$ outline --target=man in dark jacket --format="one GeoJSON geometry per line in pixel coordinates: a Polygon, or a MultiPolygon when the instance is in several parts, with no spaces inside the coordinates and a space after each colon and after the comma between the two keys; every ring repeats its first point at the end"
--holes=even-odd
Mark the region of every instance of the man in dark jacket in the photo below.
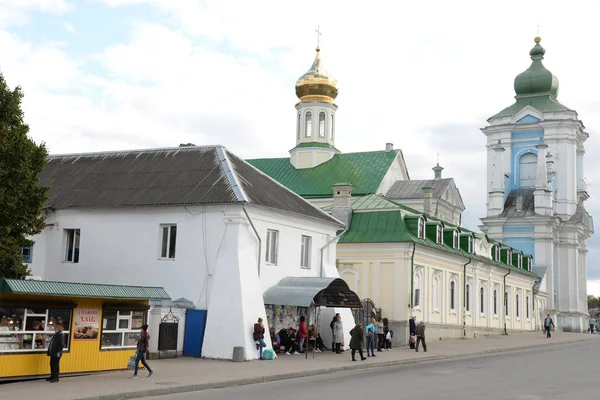
{"type": "Polygon", "coordinates": [[[422,320],[416,327],[416,352],[420,351],[419,350],[419,345],[421,341],[423,345],[424,352],[427,352],[427,348],[425,340],[425,330],[426,326],[422,320]]]}
{"type": "Polygon", "coordinates": [[[413,315],[409,320],[409,331],[410,335],[409,342],[410,348],[413,349],[415,348],[415,343],[416,327],[415,318],[413,315]]]}
{"type": "Polygon", "coordinates": [[[63,350],[65,346],[65,336],[63,332],[63,328],[62,324],[58,323],[55,326],[55,333],[52,338],[48,347],[47,354],[50,358],[50,365],[51,375],[47,380],[52,383],[59,381],[59,369],[60,359],[62,355],[63,350]]]}
{"type": "Polygon", "coordinates": [[[281,345],[285,347],[284,352],[289,355],[295,354],[297,349],[296,346],[296,339],[293,328],[289,327],[287,330],[282,328],[279,332],[279,336],[281,341],[281,345]]]}

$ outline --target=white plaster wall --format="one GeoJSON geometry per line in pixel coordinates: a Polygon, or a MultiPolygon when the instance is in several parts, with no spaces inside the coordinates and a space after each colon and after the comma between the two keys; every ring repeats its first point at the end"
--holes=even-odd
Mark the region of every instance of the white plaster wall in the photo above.
{"type": "Polygon", "coordinates": [[[395,182],[399,180],[408,180],[408,174],[403,165],[402,160],[402,153],[398,153],[397,157],[395,158],[390,167],[386,173],[380,184],[379,188],[377,190],[377,194],[383,194],[385,195],[395,182]]]}

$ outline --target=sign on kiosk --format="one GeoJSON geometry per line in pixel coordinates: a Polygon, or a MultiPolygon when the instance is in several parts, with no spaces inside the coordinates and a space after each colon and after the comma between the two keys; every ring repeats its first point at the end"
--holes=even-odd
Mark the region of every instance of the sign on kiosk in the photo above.
{"type": "Polygon", "coordinates": [[[98,338],[99,325],[101,310],[99,309],[75,309],[75,319],[74,340],[97,340],[98,338]]]}

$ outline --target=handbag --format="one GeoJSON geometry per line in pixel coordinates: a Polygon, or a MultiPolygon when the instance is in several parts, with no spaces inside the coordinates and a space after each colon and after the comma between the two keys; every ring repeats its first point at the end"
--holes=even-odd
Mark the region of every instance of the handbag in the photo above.
{"type": "Polygon", "coordinates": [[[131,369],[129,370],[135,369],[137,358],[137,352],[136,350],[136,355],[134,355],[130,357],[127,365],[127,369],[131,369]]]}
{"type": "Polygon", "coordinates": [[[414,344],[416,340],[415,335],[411,335],[409,341],[409,343],[414,344]]]}

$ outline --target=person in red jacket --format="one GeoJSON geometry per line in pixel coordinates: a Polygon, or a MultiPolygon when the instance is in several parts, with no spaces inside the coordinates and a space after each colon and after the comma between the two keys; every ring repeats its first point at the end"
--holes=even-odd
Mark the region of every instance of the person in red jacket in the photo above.
{"type": "Polygon", "coordinates": [[[306,320],[305,316],[301,316],[297,335],[299,344],[298,345],[300,354],[301,353],[303,353],[303,345],[306,340],[308,336],[308,331],[307,326],[305,320],[306,320]]]}

